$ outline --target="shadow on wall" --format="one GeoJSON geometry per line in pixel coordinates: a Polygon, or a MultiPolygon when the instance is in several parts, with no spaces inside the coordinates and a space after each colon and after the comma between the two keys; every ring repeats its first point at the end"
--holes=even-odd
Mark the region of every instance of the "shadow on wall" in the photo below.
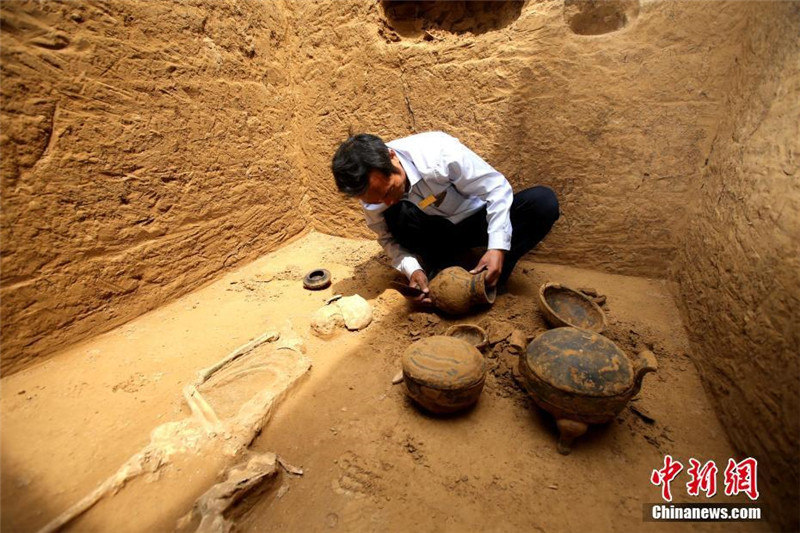
{"type": "Polygon", "coordinates": [[[515,21],[520,15],[524,2],[520,0],[468,1],[443,1],[381,0],[383,11],[390,26],[404,37],[416,37],[436,29],[458,34],[468,32],[479,34],[503,28],[515,21]]]}

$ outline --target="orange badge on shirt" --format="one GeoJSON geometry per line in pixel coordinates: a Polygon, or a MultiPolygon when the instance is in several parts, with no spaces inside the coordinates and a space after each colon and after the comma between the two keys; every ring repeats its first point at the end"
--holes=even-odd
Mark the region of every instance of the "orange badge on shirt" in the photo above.
{"type": "Polygon", "coordinates": [[[440,206],[444,199],[447,191],[446,190],[436,195],[430,195],[419,202],[417,206],[421,209],[424,209],[430,205],[435,204],[436,208],[440,206]]]}

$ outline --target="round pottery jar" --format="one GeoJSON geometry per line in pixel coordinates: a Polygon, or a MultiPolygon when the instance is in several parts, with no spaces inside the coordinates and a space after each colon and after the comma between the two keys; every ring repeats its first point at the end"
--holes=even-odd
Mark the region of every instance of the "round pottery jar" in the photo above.
{"type": "Polygon", "coordinates": [[[435,413],[451,413],[468,407],[477,401],[485,383],[486,367],[482,354],[473,346],[464,340],[447,336],[432,336],[415,342],[407,348],[402,357],[403,378],[409,396],[426,410],[435,413]]]}
{"type": "Polygon", "coordinates": [[[473,306],[494,303],[496,296],[496,289],[485,284],[485,271],[474,275],[463,268],[456,266],[444,269],[430,281],[429,286],[431,298],[435,306],[444,312],[455,315],[467,313],[473,306]]]}
{"type": "Polygon", "coordinates": [[[562,327],[549,330],[535,338],[528,346],[526,353],[520,356],[518,368],[522,383],[538,405],[555,417],[560,436],[557,450],[564,455],[570,453],[573,440],[586,432],[589,424],[602,424],[613,420],[616,416],[640,390],[644,375],[657,370],[657,360],[652,352],[645,350],[630,358],[610,339],[589,330],[570,327],[562,327]]]}

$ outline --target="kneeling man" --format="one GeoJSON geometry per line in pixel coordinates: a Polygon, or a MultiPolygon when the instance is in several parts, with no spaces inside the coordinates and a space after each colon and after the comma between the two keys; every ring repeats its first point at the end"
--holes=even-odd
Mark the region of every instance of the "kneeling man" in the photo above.
{"type": "Polygon", "coordinates": [[[552,190],[543,186],[536,186],[514,194],[506,178],[455,138],[442,132],[426,132],[385,143],[375,135],[361,134],[351,137],[340,145],[333,158],[332,169],[338,190],[361,201],[368,226],[377,234],[378,240],[396,268],[406,275],[410,285],[424,291],[417,301],[428,304],[428,277],[453,264],[459,255],[471,248],[482,247],[487,250],[470,273],[486,270],[486,281],[491,286],[504,285],[519,259],[545,237],[559,216],[558,200],[552,190]]]}

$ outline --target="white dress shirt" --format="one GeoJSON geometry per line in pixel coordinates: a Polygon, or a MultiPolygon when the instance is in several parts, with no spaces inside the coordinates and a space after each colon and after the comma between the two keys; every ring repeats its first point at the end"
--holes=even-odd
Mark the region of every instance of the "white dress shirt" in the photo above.
{"type": "MultiPolygon", "coordinates": [[[[441,216],[454,223],[458,223],[486,206],[488,229],[488,249],[510,250],[512,231],[509,212],[513,199],[513,191],[505,177],[455,138],[442,132],[426,132],[388,142],[387,146],[395,151],[410,184],[410,188],[401,201],[409,201],[419,206],[426,198],[435,197],[437,201],[421,208],[426,214],[441,216]]],[[[410,278],[413,272],[421,268],[417,258],[393,239],[382,214],[388,207],[385,203],[369,204],[362,202],[367,224],[378,236],[378,240],[391,260],[394,267],[410,278]]]]}

